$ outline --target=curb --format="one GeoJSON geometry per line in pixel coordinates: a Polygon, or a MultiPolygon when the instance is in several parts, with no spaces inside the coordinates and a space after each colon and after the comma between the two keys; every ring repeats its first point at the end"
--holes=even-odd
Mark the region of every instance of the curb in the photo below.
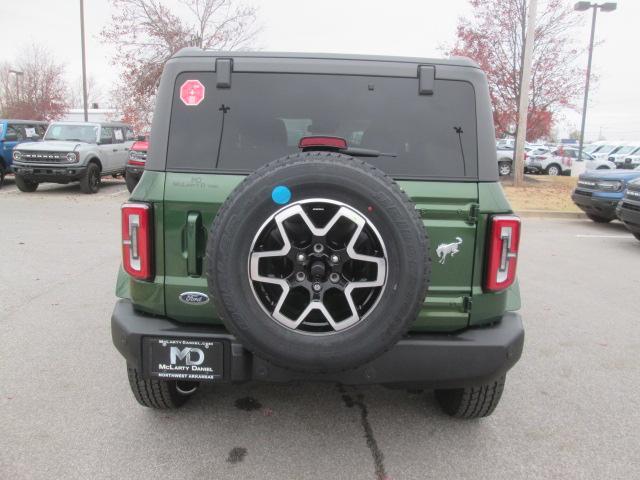
{"type": "Polygon", "coordinates": [[[585,213],[581,212],[549,211],[545,210],[521,210],[516,212],[516,214],[524,218],[544,218],[567,219],[586,219],[587,217],[585,213]]]}

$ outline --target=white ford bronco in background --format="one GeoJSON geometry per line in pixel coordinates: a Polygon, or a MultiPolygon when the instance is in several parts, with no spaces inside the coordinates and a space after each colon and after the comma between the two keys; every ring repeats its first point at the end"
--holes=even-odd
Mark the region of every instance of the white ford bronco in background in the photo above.
{"type": "Polygon", "coordinates": [[[87,123],[56,122],[49,126],[42,141],[21,144],[13,153],[13,163],[17,187],[23,192],[34,192],[40,183],[48,182],[65,184],[74,181],[79,181],[82,191],[88,194],[99,191],[101,177],[108,175],[123,175],[129,152],[135,138],[132,128],[126,124],[115,122],[87,123]]]}

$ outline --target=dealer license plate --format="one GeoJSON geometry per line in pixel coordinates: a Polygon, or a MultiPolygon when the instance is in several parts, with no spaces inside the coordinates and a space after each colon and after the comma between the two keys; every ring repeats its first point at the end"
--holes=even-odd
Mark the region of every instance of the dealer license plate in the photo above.
{"type": "Polygon", "coordinates": [[[169,380],[200,381],[220,381],[223,377],[223,343],[216,341],[185,339],[151,338],[146,338],[144,344],[148,361],[150,376],[157,378],[169,380]]]}

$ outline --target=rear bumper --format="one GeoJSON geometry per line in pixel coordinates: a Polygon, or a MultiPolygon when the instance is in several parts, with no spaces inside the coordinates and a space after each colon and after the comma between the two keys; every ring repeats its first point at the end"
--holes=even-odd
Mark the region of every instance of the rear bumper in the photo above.
{"type": "Polygon", "coordinates": [[[336,373],[316,374],[306,374],[292,371],[275,366],[252,354],[222,327],[182,324],[163,318],[149,316],[135,311],[130,300],[119,300],[116,304],[111,321],[113,343],[130,365],[135,366],[145,378],[149,376],[148,352],[143,352],[143,338],[149,337],[219,341],[223,343],[224,372],[220,382],[244,382],[248,381],[287,382],[298,380],[336,382],[344,384],[411,384],[431,388],[453,388],[484,384],[506,373],[520,358],[524,341],[524,331],[520,314],[507,312],[500,322],[490,327],[469,329],[455,334],[409,334],[383,355],[356,369],[336,373]]]}
{"type": "Polygon", "coordinates": [[[65,166],[45,166],[20,164],[14,162],[13,167],[14,173],[27,180],[37,182],[67,183],[78,180],[84,176],[86,171],[86,166],[73,165],[65,166]]]}
{"type": "Polygon", "coordinates": [[[622,197],[622,193],[616,197],[613,196],[609,197],[596,196],[599,194],[586,190],[575,190],[572,194],[572,199],[575,204],[586,213],[610,219],[616,219],[616,208],[619,201],[622,197]]]}
{"type": "Polygon", "coordinates": [[[138,181],[144,172],[144,168],[145,167],[141,166],[140,167],[136,166],[127,165],[125,171],[126,169],[126,175],[130,177],[134,178],[138,181]]]}

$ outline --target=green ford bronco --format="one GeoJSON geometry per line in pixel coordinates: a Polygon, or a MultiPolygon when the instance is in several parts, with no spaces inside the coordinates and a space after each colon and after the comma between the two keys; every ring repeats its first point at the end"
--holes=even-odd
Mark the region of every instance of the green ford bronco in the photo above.
{"type": "Polygon", "coordinates": [[[520,227],[497,179],[494,131],[486,79],[479,67],[467,59],[445,60],[337,55],[216,52],[190,48],[179,51],[166,65],[160,82],[145,173],[122,210],[122,265],[117,284],[118,301],[112,316],[112,341],[126,360],[130,386],[139,404],[155,408],[174,408],[183,404],[203,382],[287,382],[299,380],[433,389],[446,414],[468,418],[490,415],[500,400],[506,373],[520,358],[524,337],[516,272],[520,227]]]}

